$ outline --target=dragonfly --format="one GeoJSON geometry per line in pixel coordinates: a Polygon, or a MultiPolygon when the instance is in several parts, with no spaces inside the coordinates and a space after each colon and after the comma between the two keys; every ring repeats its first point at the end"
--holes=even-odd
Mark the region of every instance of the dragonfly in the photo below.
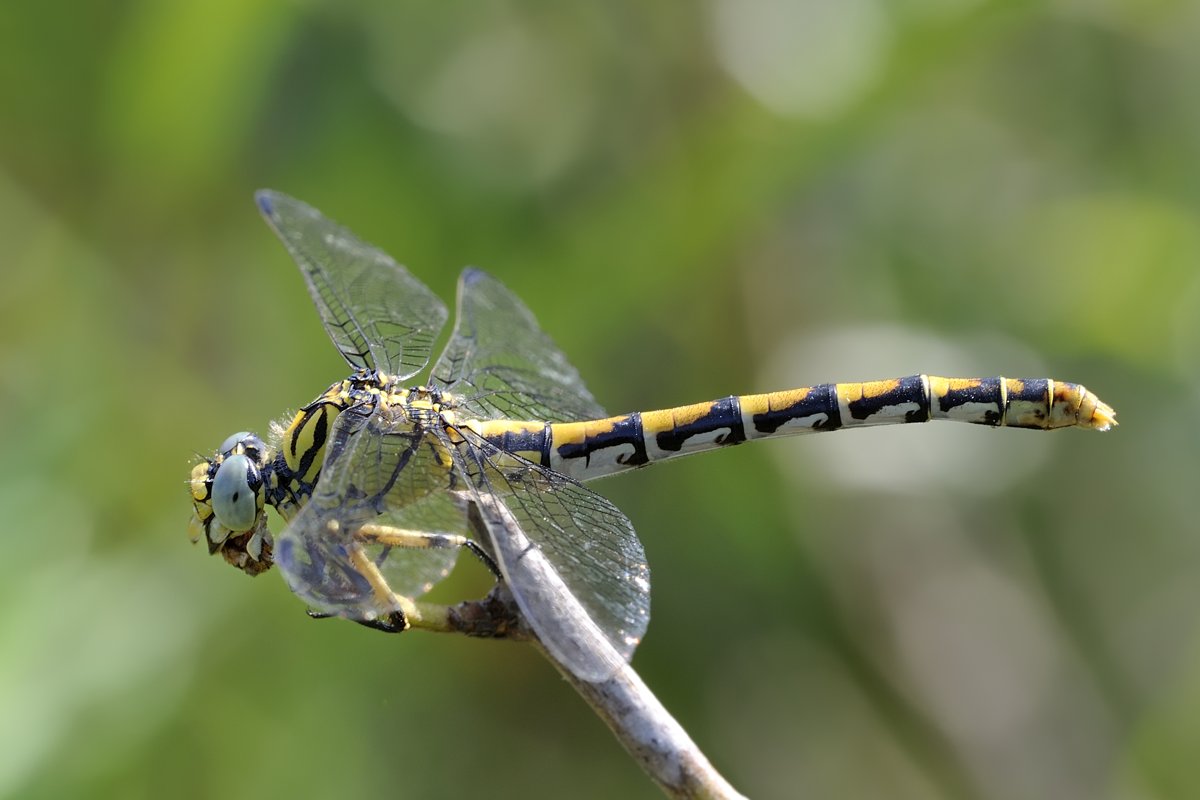
{"type": "Polygon", "coordinates": [[[650,574],[644,550],[628,517],[582,482],[692,453],[775,437],[863,426],[949,420],[1000,427],[1109,429],[1116,425],[1114,410],[1082,385],[1050,379],[947,378],[923,374],[869,382],[830,383],[763,394],[733,396],[679,407],[609,416],[525,305],[497,279],[474,267],[462,271],[457,288],[457,317],[450,338],[422,384],[411,381],[430,364],[433,345],[449,316],[444,303],[394,259],[302,202],[271,190],[256,193],[258,207],[299,267],[328,336],[352,370],[289,418],[273,424],[266,440],[250,432],[235,433],[192,469],[190,537],[252,577],[278,565],[290,589],[318,616],[339,616],[391,632],[422,626],[422,611],[416,600],[449,574],[463,550],[471,552],[508,588],[525,621],[555,660],[583,680],[602,680],[631,658],[650,622],[650,574]],[[276,537],[268,529],[266,507],[273,507],[285,523],[276,537]]]}

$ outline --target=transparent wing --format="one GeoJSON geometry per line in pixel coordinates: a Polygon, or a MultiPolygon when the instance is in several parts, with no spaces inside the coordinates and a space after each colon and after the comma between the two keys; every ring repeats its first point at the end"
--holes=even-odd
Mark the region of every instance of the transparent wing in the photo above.
{"type": "Polygon", "coordinates": [[[441,300],[388,255],[361,240],[311,207],[284,194],[264,189],[255,195],[262,213],[301,269],[329,336],[347,361],[356,368],[375,368],[404,380],[424,368],[429,360],[432,344],[447,320],[447,310],[441,300]]]}
{"type": "Polygon", "coordinates": [[[630,659],[649,623],[649,569],[641,545],[628,518],[610,502],[571,479],[501,450],[466,429],[457,431],[467,440],[467,447],[450,448],[456,464],[467,483],[466,491],[479,513],[502,574],[527,621],[553,656],[582,680],[597,681],[609,677],[624,660],[630,659]]]}
{"type": "Polygon", "coordinates": [[[394,610],[372,587],[352,561],[355,548],[361,549],[379,569],[395,594],[415,598],[426,592],[452,571],[459,549],[403,549],[363,543],[354,536],[363,524],[429,533],[462,534],[466,528],[464,505],[448,489],[450,467],[437,439],[413,429],[403,418],[382,405],[374,409],[355,407],[342,412],[336,419],[316,492],[276,540],[275,559],[293,592],[318,611],[358,620],[372,620],[394,610]]]}
{"type": "Polygon", "coordinates": [[[457,317],[452,337],[432,370],[432,383],[464,398],[460,406],[481,419],[525,419],[555,422],[602,418],[607,416],[585,386],[579,374],[539,325],[524,304],[496,279],[478,269],[466,269],[459,280],[457,317]]]}

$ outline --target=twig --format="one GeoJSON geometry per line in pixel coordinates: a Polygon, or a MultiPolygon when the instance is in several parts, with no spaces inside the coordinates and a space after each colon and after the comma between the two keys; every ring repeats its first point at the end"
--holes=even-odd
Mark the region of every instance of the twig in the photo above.
{"type": "MultiPolygon", "coordinates": [[[[553,658],[526,624],[506,586],[499,583],[483,600],[465,602],[449,607],[445,625],[437,630],[487,638],[504,638],[530,642],[547,658],[601,718],[648,775],[672,798],[740,798],[744,797],[719,774],[682,727],[666,710],[632,667],[622,660],[615,673],[602,681],[592,682],[581,679],[553,658]]],[[[609,646],[607,642],[599,641],[594,646],[609,646]]]]}
{"type": "MultiPolygon", "coordinates": [[[[672,798],[740,798],[744,797],[722,777],[636,673],[603,637],[590,635],[596,629],[551,565],[547,563],[536,548],[524,546],[524,536],[501,502],[482,510],[493,523],[502,518],[506,533],[522,552],[521,569],[533,569],[539,577],[539,590],[554,593],[556,602],[568,610],[563,624],[591,638],[574,643],[614,666],[614,671],[606,677],[592,681],[581,678],[553,657],[524,619],[507,586],[500,582],[484,600],[461,603],[448,609],[445,630],[486,637],[530,640],[589,704],[648,775],[672,798]],[[575,620],[576,614],[584,614],[582,623],[575,620]]],[[[469,514],[479,542],[491,542],[491,537],[479,514],[469,514]]]]}
{"type": "Polygon", "coordinates": [[[600,717],[647,774],[672,798],[743,798],[712,765],[682,727],[666,710],[632,667],[625,664],[607,680],[593,683],[580,680],[550,657],[538,643],[539,648],[600,717]]]}

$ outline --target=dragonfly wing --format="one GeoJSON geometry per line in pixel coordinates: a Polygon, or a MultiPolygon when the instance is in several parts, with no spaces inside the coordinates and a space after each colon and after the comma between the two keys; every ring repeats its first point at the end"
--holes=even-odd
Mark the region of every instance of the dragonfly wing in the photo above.
{"type": "Polygon", "coordinates": [[[461,407],[483,419],[508,418],[556,422],[603,418],[607,415],[594,399],[577,371],[539,326],[529,309],[499,281],[478,269],[466,269],[459,278],[457,318],[451,339],[432,370],[432,383],[464,398],[461,407]]]}
{"type": "Polygon", "coordinates": [[[261,211],[300,268],[328,335],[347,361],[356,368],[378,369],[403,380],[422,370],[429,360],[433,341],[446,323],[447,311],[441,300],[388,255],[364,242],[311,207],[284,194],[264,189],[255,195],[261,211]]]}
{"type": "Polygon", "coordinates": [[[357,549],[373,561],[395,594],[413,598],[429,590],[452,570],[459,551],[455,548],[433,549],[402,549],[364,542],[356,535],[364,524],[425,533],[461,534],[466,531],[463,504],[447,489],[449,477],[448,462],[438,440],[413,427],[382,404],[374,408],[352,407],[339,414],[330,437],[321,476],[313,495],[277,539],[274,556],[293,592],[318,611],[359,620],[371,620],[395,610],[385,597],[380,597],[352,561],[357,549]]]}
{"type": "Polygon", "coordinates": [[[649,623],[649,571],[644,552],[628,518],[609,501],[567,477],[499,449],[469,430],[461,429],[468,446],[453,449],[456,465],[466,480],[467,492],[490,538],[496,561],[521,611],[548,651],[578,678],[591,681],[604,680],[632,656],[649,623]]]}

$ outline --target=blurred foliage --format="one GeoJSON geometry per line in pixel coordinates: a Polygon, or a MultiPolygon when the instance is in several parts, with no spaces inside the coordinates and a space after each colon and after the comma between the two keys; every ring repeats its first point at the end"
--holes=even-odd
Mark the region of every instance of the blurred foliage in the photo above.
{"type": "MultiPolygon", "coordinates": [[[[1199,797],[1200,542],[1194,513],[1200,349],[1200,107],[1200,6],[1169,0],[841,0],[709,0],[703,3],[435,3],[242,1],[10,3],[0,26],[0,410],[0,519],[0,795],[17,797],[656,796],[656,791],[548,665],[520,646],[422,635],[392,638],[339,622],[312,623],[273,572],[252,582],[186,543],[186,476],[192,454],[307,401],[342,373],[293,266],[253,210],[251,191],[265,185],[296,194],[390,251],[446,298],[461,264],[483,265],[521,294],[613,412],[811,383],[925,372],[1045,375],[1084,382],[1117,407],[1123,427],[1111,435],[1006,433],[949,425],[860,432],[741,448],[601,483],[641,531],[654,571],[654,622],[634,664],[729,779],[753,797],[1030,798],[1199,797]]],[[[439,593],[458,600],[487,589],[479,569],[464,566],[439,593]]]]}

